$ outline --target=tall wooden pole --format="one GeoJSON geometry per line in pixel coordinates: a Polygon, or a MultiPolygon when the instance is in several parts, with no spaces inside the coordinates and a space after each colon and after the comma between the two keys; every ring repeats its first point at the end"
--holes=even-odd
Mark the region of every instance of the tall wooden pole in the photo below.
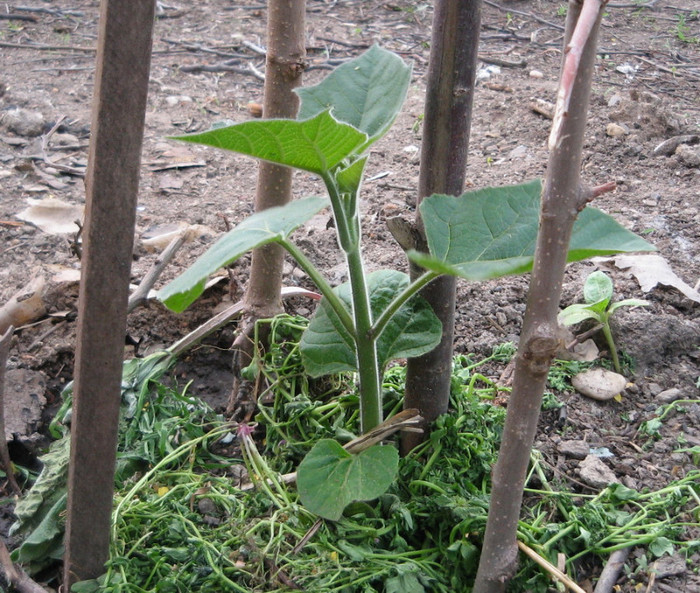
{"type": "MultiPolygon", "coordinates": [[[[425,114],[418,202],[434,193],[460,195],[463,191],[470,131],[481,19],[481,0],[438,0],[435,4],[431,50],[425,105],[425,114]]],[[[456,279],[450,276],[441,276],[424,288],[421,294],[430,303],[443,326],[443,334],[440,344],[431,352],[408,361],[404,409],[417,408],[429,423],[448,410],[452,368],[456,279]]],[[[401,449],[404,455],[422,440],[421,434],[405,432],[402,436],[401,449]]],[[[416,225],[422,236],[422,221],[417,211],[416,225]]],[[[411,274],[414,278],[423,271],[412,267],[411,274]]],[[[426,244],[415,247],[427,252],[426,244]]]]}
{"type": "Polygon", "coordinates": [[[74,405],[71,438],[64,580],[66,592],[77,581],[95,578],[103,573],[109,550],[124,342],[140,163],[156,0],[102,0],[101,4],[88,172],[86,180],[86,213],[78,321],[78,336],[74,377],[74,405]]]}

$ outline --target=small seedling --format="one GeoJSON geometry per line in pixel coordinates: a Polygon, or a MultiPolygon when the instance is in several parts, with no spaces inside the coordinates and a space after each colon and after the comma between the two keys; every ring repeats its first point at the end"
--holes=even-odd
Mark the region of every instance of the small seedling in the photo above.
{"type": "Polygon", "coordinates": [[[684,43],[696,44],[700,42],[700,38],[693,36],[689,35],[690,31],[690,28],[687,23],[687,17],[683,14],[677,14],[677,22],[674,31],[676,38],[680,41],[684,43]]]}
{"type": "Polygon", "coordinates": [[[559,321],[562,325],[569,326],[591,319],[600,324],[608,345],[613,363],[616,372],[620,373],[621,369],[618,355],[609,322],[610,318],[617,309],[626,306],[636,307],[649,305],[649,301],[638,299],[626,299],[611,304],[613,293],[613,282],[603,271],[595,271],[587,277],[584,286],[584,297],[585,303],[573,304],[563,310],[559,315],[559,321]]]}

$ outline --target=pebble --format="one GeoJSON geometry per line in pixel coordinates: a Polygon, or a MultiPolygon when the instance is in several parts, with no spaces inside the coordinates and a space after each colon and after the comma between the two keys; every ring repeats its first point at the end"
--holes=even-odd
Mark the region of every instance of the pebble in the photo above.
{"type": "Polygon", "coordinates": [[[590,454],[590,446],[585,441],[579,440],[571,440],[569,441],[562,441],[558,446],[558,451],[567,457],[583,460],[590,454]]]}
{"type": "Polygon", "coordinates": [[[653,568],[656,574],[656,579],[662,579],[671,576],[676,576],[685,574],[687,571],[687,564],[685,560],[677,554],[672,556],[664,556],[655,561],[653,568]]]}
{"type": "Polygon", "coordinates": [[[527,147],[523,145],[520,145],[515,148],[511,150],[508,157],[512,160],[524,157],[528,151],[527,147]]]}
{"type": "Polygon", "coordinates": [[[614,372],[599,368],[595,368],[578,374],[572,378],[572,385],[578,392],[586,396],[599,401],[606,401],[613,398],[620,393],[625,388],[627,381],[625,377],[614,372]]]}
{"type": "Polygon", "coordinates": [[[681,144],[676,148],[675,152],[681,163],[691,168],[700,167],[700,151],[686,144],[681,144]]]}
{"type": "Polygon", "coordinates": [[[623,476],[622,481],[623,485],[629,488],[634,490],[638,490],[638,484],[636,480],[632,477],[630,476],[623,476]]]}
{"type": "Polygon", "coordinates": [[[613,483],[619,483],[619,481],[613,472],[608,467],[605,463],[598,458],[592,455],[588,455],[579,465],[578,472],[580,479],[587,484],[596,488],[604,488],[613,483]]]}
{"type": "Polygon", "coordinates": [[[530,78],[539,79],[545,78],[543,72],[535,69],[534,69],[529,72],[529,74],[530,78]]]}
{"type": "Polygon", "coordinates": [[[658,395],[661,391],[662,393],[663,389],[659,384],[654,382],[650,382],[647,386],[647,388],[649,392],[652,396],[658,395]]]}
{"type": "Polygon", "coordinates": [[[606,135],[610,137],[619,137],[628,134],[629,130],[623,126],[616,123],[608,123],[606,127],[606,135]]]}
{"type": "Polygon", "coordinates": [[[167,105],[172,107],[182,103],[189,103],[193,102],[192,97],[183,95],[170,95],[165,98],[167,105]]]}
{"type": "Polygon", "coordinates": [[[616,93],[611,96],[610,97],[607,102],[608,107],[614,107],[621,103],[622,99],[622,97],[618,94],[616,93]]]}
{"type": "Polygon", "coordinates": [[[20,108],[14,108],[5,112],[3,119],[4,124],[8,130],[20,136],[31,137],[35,137],[42,134],[45,126],[45,120],[43,116],[40,112],[32,111],[20,108]]]}
{"type": "Polygon", "coordinates": [[[677,388],[665,389],[667,390],[662,391],[655,395],[655,400],[662,404],[668,404],[682,398],[683,394],[681,390],[677,388]]]}

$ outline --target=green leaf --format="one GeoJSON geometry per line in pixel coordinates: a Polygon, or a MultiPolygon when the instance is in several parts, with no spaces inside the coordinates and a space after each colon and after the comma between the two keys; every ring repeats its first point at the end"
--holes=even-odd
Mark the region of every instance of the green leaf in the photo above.
{"type": "Polygon", "coordinates": [[[559,323],[568,326],[576,324],[588,319],[593,319],[601,323],[600,315],[585,304],[575,304],[566,308],[559,313],[558,318],[559,323]]]}
{"type": "Polygon", "coordinates": [[[275,119],[271,120],[254,120],[219,128],[212,129],[206,132],[175,137],[173,139],[210,146],[243,154],[263,160],[320,174],[327,173],[345,159],[361,151],[367,142],[367,135],[347,124],[340,122],[327,111],[323,111],[312,118],[304,121],[275,119]]]}
{"type": "Polygon", "coordinates": [[[425,588],[419,579],[419,569],[414,565],[409,563],[405,563],[396,567],[398,575],[387,579],[385,582],[385,593],[425,593],[425,588]]]}
{"type": "Polygon", "coordinates": [[[612,298],[613,292],[613,284],[611,279],[603,271],[594,271],[586,278],[583,289],[584,299],[589,305],[594,306],[595,310],[600,311],[604,311],[612,298]]]}
{"type": "Polygon", "coordinates": [[[618,308],[627,306],[632,307],[650,306],[651,303],[648,301],[640,299],[626,299],[613,303],[610,307],[607,313],[611,314],[618,308]]]}
{"type": "Polygon", "coordinates": [[[337,172],[336,179],[338,183],[339,192],[354,195],[358,193],[361,184],[363,173],[368,157],[366,156],[355,161],[348,167],[337,172]]]}
{"type": "MultiPolygon", "coordinates": [[[[300,343],[301,356],[307,373],[313,377],[345,371],[357,370],[357,361],[354,339],[345,329],[326,299],[322,300],[300,343]]],[[[414,297],[400,308],[380,335],[377,342],[377,352],[380,368],[384,367],[387,363],[398,358],[415,357],[430,351],[438,344],[442,334],[441,324],[428,303],[422,297],[414,297]]],[[[397,294],[407,287],[410,281],[406,273],[390,270],[383,270],[368,274],[367,280],[373,319],[377,318],[397,294]]],[[[334,289],[338,297],[345,305],[348,311],[352,311],[352,297],[349,282],[334,289]]]]}
{"type": "Polygon", "coordinates": [[[649,550],[655,558],[659,558],[665,554],[668,554],[669,556],[673,555],[674,549],[673,543],[667,538],[662,536],[663,537],[659,537],[649,544],[649,550]]]}
{"type": "MultiPolygon", "coordinates": [[[[541,182],[537,180],[522,184],[468,192],[459,197],[433,195],[422,201],[420,208],[429,248],[430,255],[412,251],[408,253],[410,259],[425,268],[440,273],[459,276],[472,280],[481,280],[530,271],[532,266],[539,222],[541,182]]],[[[609,216],[593,208],[585,208],[575,223],[569,247],[567,261],[576,261],[595,256],[631,251],[653,251],[654,247],[636,235],[625,229],[609,216]]]]}
{"type": "Polygon", "coordinates": [[[393,122],[404,102],[411,76],[411,68],[399,56],[375,45],[362,55],[338,67],[318,85],[295,90],[302,100],[298,119],[303,120],[314,116],[330,108],[336,118],[367,134],[368,138],[367,146],[385,134],[393,122]]]}
{"type": "Polygon", "coordinates": [[[298,467],[297,478],[297,487],[302,502],[307,509],[324,518],[336,521],[340,518],[345,507],[353,501],[374,499],[384,493],[392,483],[398,471],[398,451],[392,446],[375,445],[355,455],[350,454],[338,443],[331,439],[321,439],[311,450],[298,467]]]}
{"type": "Polygon", "coordinates": [[[157,298],[173,311],[182,312],[203,292],[207,278],[220,268],[230,264],[247,252],[263,245],[284,240],[297,228],[329,204],[327,199],[318,197],[310,197],[291,202],[285,206],[268,209],[254,214],[222,237],[189,268],[166,286],[157,292],[157,298]]]}

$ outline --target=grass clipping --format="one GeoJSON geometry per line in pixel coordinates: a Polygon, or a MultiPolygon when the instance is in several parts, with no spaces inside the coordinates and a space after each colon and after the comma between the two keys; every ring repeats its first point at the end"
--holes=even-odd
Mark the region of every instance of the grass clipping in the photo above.
{"type": "MultiPolygon", "coordinates": [[[[73,592],[187,592],[191,591],[272,592],[308,590],[324,593],[411,593],[464,591],[473,583],[488,507],[491,469],[498,449],[505,411],[491,401],[498,395],[494,382],[479,372],[484,363],[501,369],[515,352],[511,344],[503,345],[481,362],[462,355],[455,358],[450,413],[438,419],[429,440],[400,463],[399,478],[387,493],[372,501],[351,503],[337,522],[322,521],[301,506],[295,488],[280,477],[295,470],[305,453],[322,437],[351,441],[358,426],[358,399],[351,374],[313,380],[304,374],[297,344],[307,321],[283,315],[269,322],[272,347],[257,356],[249,370],[263,386],[257,427],[246,440],[201,401],[159,382],[168,365],[157,357],[126,364],[111,553],[106,572],[100,579],[75,584],[73,592]],[[257,487],[244,487],[250,478],[257,487]]],[[[657,492],[637,492],[616,483],[595,496],[559,489],[548,482],[546,466],[535,452],[531,471],[538,488],[528,488],[519,533],[519,540],[556,565],[559,552],[567,558],[565,571],[574,582],[582,561],[597,557],[601,566],[612,552],[626,546],[641,546],[645,563],[672,552],[689,558],[700,546],[689,534],[697,533],[700,508],[697,470],[657,492]]],[[[42,519],[49,517],[52,538],[42,552],[44,560],[61,556],[58,537],[61,497],[45,504],[16,529],[30,544],[41,544],[42,519]]],[[[548,591],[551,575],[524,556],[513,590],[548,591]]],[[[401,409],[405,369],[396,365],[384,376],[384,411],[387,418],[401,409]]],[[[551,381],[559,386],[566,378],[567,366],[557,365],[551,381]]],[[[49,457],[41,476],[62,475],[49,457]]],[[[28,568],[46,568],[46,563],[27,558],[28,568]]],[[[69,399],[58,419],[67,417],[69,399]]]]}

